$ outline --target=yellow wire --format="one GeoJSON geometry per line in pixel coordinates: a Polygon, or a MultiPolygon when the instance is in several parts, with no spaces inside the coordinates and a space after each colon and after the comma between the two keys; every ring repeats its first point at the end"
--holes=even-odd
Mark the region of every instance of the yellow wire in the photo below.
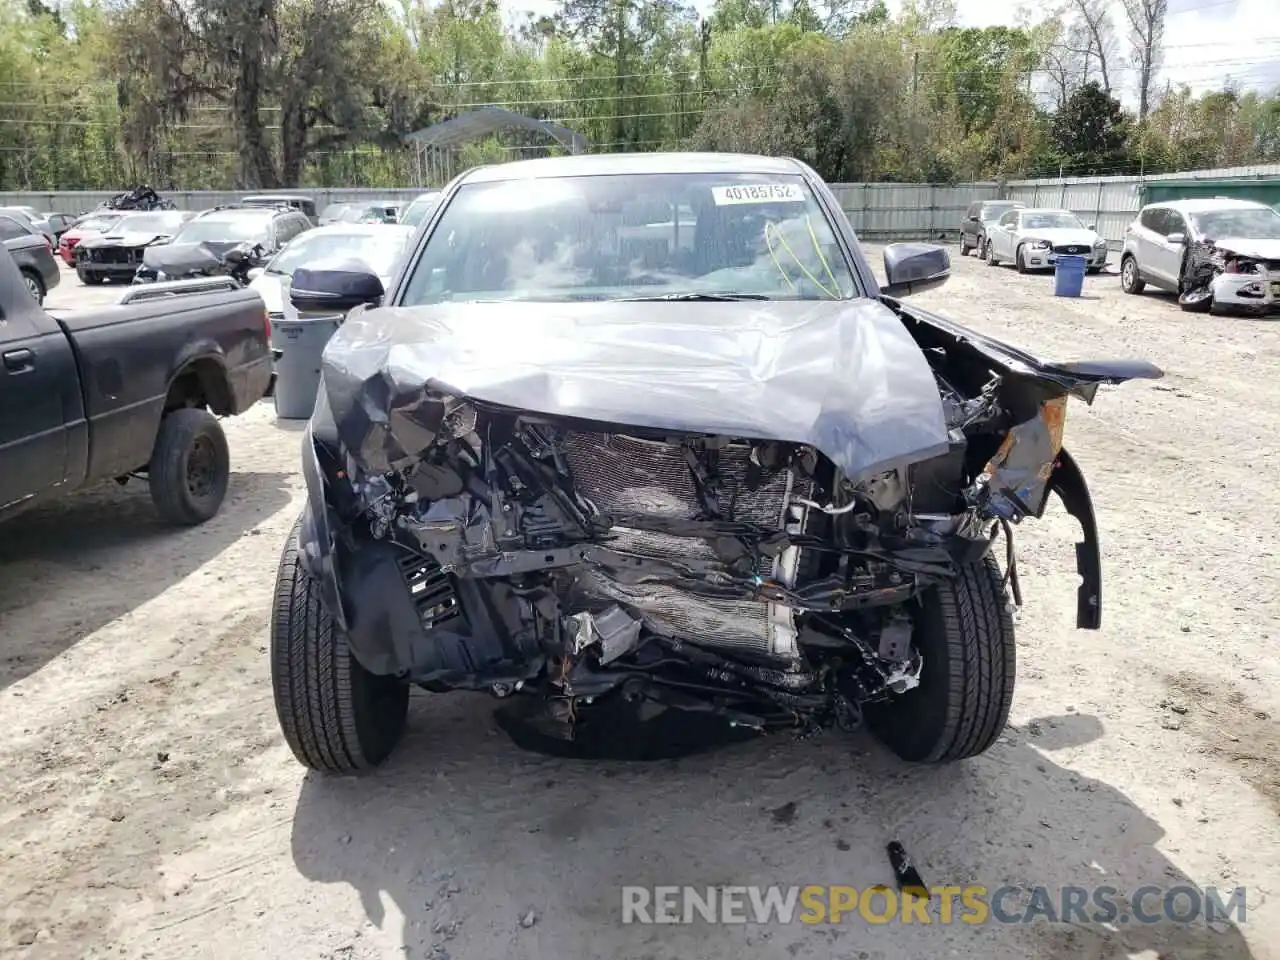
{"type": "Polygon", "coordinates": [[[806,213],[805,220],[814,250],[818,257],[826,273],[827,277],[831,282],[833,288],[838,292],[839,284],[830,267],[827,259],[822,251],[821,246],[812,224],[811,216],[806,213]]]}
{"type": "MultiPolygon", "coordinates": [[[[805,266],[792,249],[786,239],[778,228],[777,235],[779,243],[790,256],[802,273],[821,291],[832,299],[838,299],[838,293],[827,289],[822,282],[815,277],[805,266]]],[[[771,220],[766,227],[766,233],[773,224],[771,220]]],[[[796,289],[793,284],[792,289],[796,289]]]]}
{"type": "Polygon", "coordinates": [[[770,231],[775,227],[772,221],[766,221],[765,230],[765,237],[767,248],[772,260],[790,289],[796,291],[796,286],[780,263],[776,255],[770,231]]]}

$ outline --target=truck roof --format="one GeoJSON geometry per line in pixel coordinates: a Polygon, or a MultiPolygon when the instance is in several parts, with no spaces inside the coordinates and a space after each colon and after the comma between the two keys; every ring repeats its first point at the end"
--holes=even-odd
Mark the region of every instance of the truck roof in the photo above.
{"type": "Polygon", "coordinates": [[[791,158],[776,158],[749,154],[683,152],[648,153],[588,154],[522,160],[476,168],[463,175],[463,182],[470,183],[558,177],[602,175],[635,175],[673,173],[733,173],[738,174],[795,175],[804,173],[799,163],[791,158]]]}

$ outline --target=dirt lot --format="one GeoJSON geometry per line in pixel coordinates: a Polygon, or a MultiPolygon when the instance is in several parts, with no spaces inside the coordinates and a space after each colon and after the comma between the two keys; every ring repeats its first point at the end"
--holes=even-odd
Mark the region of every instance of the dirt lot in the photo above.
{"type": "MultiPolygon", "coordinates": [[[[1074,631],[1073,523],[1059,512],[1020,531],[1024,596],[1018,691],[1007,736],[983,758],[943,770],[904,767],[864,736],[754,742],[696,760],[641,766],[585,766],[521,753],[493,726],[489,698],[415,696],[408,738],[385,768],[367,779],[306,777],[282,743],[271,704],[265,655],[270,591],[279,549],[301,502],[297,425],[279,426],[267,404],[227,424],[236,472],[224,513],[203,528],[175,533],[156,524],[145,488],[107,488],[19,519],[0,532],[0,703],[5,799],[0,811],[0,955],[40,958],[472,958],[517,957],[704,958],[755,957],[1211,958],[1280,957],[1280,684],[1279,450],[1280,324],[1185,315],[1163,296],[1124,297],[1114,276],[1090,278],[1078,302],[1051,298],[1052,281],[958,260],[951,283],[919,301],[1053,358],[1143,356],[1167,369],[1167,378],[1104,391],[1093,408],[1073,403],[1066,436],[1091,481],[1105,546],[1105,629],[1074,631]],[[929,884],[1111,887],[1130,894],[1142,885],[1247,888],[1248,918],[1241,924],[1168,923],[870,924],[855,916],[838,926],[621,926],[620,884],[893,883],[884,844],[900,838],[929,884]]],[[[50,300],[65,305],[110,299],[111,290],[84,291],[70,275],[50,300]]]]}

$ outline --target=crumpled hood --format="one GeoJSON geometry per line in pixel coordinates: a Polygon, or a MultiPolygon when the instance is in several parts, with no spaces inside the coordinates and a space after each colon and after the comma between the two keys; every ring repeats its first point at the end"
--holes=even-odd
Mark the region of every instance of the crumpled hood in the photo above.
{"type": "Polygon", "coordinates": [[[144,252],[143,263],[148,267],[164,272],[168,277],[178,279],[184,274],[201,270],[211,270],[220,268],[222,262],[220,252],[213,249],[213,245],[204,243],[168,243],[149,247],[144,252]]]}
{"type": "Polygon", "coordinates": [[[812,444],[853,479],[938,455],[948,449],[948,431],[938,387],[924,355],[899,318],[883,303],[863,301],[492,303],[460,303],[354,311],[324,349],[322,395],[313,421],[318,433],[333,434],[368,473],[379,473],[409,462],[431,442],[430,426],[416,411],[430,406],[428,391],[544,414],[640,427],[812,444]]]}
{"type": "Polygon", "coordinates": [[[1253,239],[1233,237],[1213,241],[1214,248],[1227,251],[1244,257],[1261,260],[1280,260],[1280,239],[1253,239]]]}
{"type": "Polygon", "coordinates": [[[1032,229],[1024,231],[1021,235],[1022,239],[1037,240],[1046,240],[1055,246],[1060,245],[1081,245],[1091,247],[1101,241],[1100,235],[1093,231],[1084,229],[1053,228],[1055,229],[1032,229]]]}
{"type": "Polygon", "coordinates": [[[86,239],[81,241],[80,245],[88,249],[108,247],[141,247],[168,241],[170,235],[158,234],[151,232],[129,232],[131,233],[92,235],[86,239]]]}

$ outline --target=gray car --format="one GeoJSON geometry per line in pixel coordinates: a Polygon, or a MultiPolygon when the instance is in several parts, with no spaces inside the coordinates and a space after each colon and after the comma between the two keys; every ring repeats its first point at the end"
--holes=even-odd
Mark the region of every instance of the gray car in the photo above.
{"type": "Polygon", "coordinates": [[[48,291],[59,284],[61,277],[60,271],[48,239],[25,223],[7,215],[0,214],[0,240],[18,266],[27,289],[38,302],[42,303],[48,291]]]}
{"type": "Polygon", "coordinates": [[[979,257],[985,258],[986,254],[985,246],[989,226],[994,224],[1005,214],[1012,210],[1025,207],[1021,202],[1005,200],[987,200],[972,202],[967,209],[961,224],[960,252],[963,257],[976,250],[979,257]]]}
{"type": "Polygon", "coordinates": [[[939,246],[905,243],[885,247],[881,285],[830,188],[796,159],[705,153],[584,154],[473,168],[450,183],[390,284],[356,260],[313,262],[294,270],[289,297],[299,312],[350,310],[318,358],[322,381],[301,450],[306,502],[282,554],[272,608],[271,679],[283,736],[303,765],[344,774],[382,762],[403,733],[412,685],[433,692],[482,691],[503,699],[494,720],[520,744],[562,756],[649,759],[676,756],[712,739],[867,726],[904,760],[947,763],[982,753],[1003,733],[1014,692],[1014,606],[1022,601],[1008,537],[1014,522],[1039,517],[1054,492],[1085,533],[1075,547],[1077,627],[1100,627],[1101,557],[1088,487],[1060,438],[1069,395],[1091,402],[1100,384],[1161,375],[1144,362],[1048,363],[905,301],[947,280],[950,254],[939,246]]]}
{"type": "Polygon", "coordinates": [[[34,231],[48,238],[53,246],[57,246],[58,236],[58,228],[43,214],[31,207],[19,206],[12,207],[0,207],[0,213],[11,218],[29,225],[34,231]]]}

